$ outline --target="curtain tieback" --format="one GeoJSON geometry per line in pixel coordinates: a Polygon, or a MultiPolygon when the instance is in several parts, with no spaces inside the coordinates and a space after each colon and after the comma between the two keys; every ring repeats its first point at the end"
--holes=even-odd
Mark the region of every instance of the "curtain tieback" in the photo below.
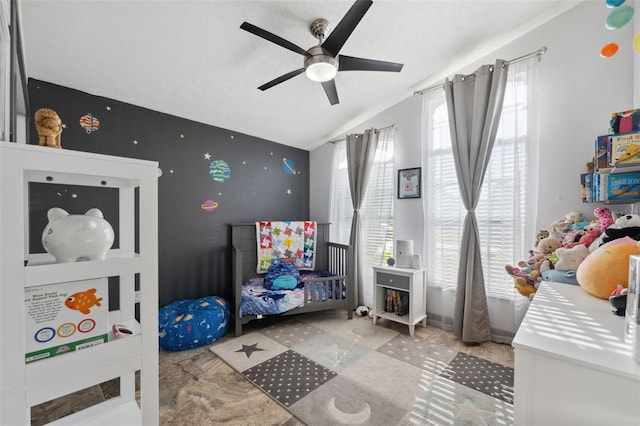
{"type": "Polygon", "coordinates": [[[475,209],[471,208],[473,209],[469,209],[468,208],[467,213],[475,213],[475,209]]]}

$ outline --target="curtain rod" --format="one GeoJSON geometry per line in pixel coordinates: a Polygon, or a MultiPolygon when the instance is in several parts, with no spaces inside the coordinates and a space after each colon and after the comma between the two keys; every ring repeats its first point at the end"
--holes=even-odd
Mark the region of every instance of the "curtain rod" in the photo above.
{"type": "MultiPolygon", "coordinates": [[[[375,129],[376,134],[377,133],[381,131],[392,129],[396,128],[396,124],[394,124],[392,125],[378,129],[375,129]]],[[[346,136],[342,138],[333,140],[327,142],[328,144],[332,144],[346,140],[346,136]]]]}
{"type": "MultiPolygon", "coordinates": [[[[507,61],[506,62],[510,64],[518,62],[536,56],[538,57],[538,60],[540,60],[540,56],[542,56],[548,49],[544,46],[539,49],[535,51],[518,57],[507,61]]],[[[422,90],[414,91],[413,95],[420,95],[433,90],[440,89],[445,86],[443,83],[428,87],[422,90]]]]}

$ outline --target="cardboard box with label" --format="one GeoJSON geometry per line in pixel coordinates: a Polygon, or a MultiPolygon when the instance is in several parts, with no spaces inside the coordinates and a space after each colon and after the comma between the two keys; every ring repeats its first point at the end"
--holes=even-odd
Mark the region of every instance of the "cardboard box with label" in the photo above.
{"type": "Polygon", "coordinates": [[[86,348],[107,342],[109,329],[108,318],[108,278],[95,279],[60,283],[25,288],[26,343],[25,354],[25,362],[29,363],[86,348]]]}

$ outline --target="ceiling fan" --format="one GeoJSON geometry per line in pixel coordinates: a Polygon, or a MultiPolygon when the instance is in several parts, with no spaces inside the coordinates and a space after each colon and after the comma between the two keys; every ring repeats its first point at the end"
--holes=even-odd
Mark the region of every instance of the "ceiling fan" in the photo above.
{"type": "Polygon", "coordinates": [[[400,72],[403,64],[339,55],[340,50],[365,14],[373,2],[369,0],[357,0],[327,38],[329,23],[326,19],[317,19],[310,25],[310,32],[319,40],[318,44],[306,50],[276,35],[244,21],[240,28],[305,57],[303,67],[285,74],[257,88],[263,91],[288,80],[304,72],[309,79],[321,83],[331,105],[339,104],[337,91],[334,79],[338,71],[377,71],[400,72]]]}

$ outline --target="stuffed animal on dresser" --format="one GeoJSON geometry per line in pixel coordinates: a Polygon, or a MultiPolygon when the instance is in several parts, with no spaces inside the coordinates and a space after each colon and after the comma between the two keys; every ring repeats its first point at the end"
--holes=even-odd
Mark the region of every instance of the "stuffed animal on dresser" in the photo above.
{"type": "Polygon", "coordinates": [[[640,241],[640,215],[634,214],[627,214],[616,219],[614,226],[610,226],[605,232],[605,235],[602,240],[605,243],[624,237],[629,237],[637,241],[640,241]]]}
{"type": "Polygon", "coordinates": [[[56,148],[62,148],[61,143],[62,123],[60,118],[54,110],[46,108],[41,108],[35,112],[35,124],[39,137],[39,145],[56,148]]]}

